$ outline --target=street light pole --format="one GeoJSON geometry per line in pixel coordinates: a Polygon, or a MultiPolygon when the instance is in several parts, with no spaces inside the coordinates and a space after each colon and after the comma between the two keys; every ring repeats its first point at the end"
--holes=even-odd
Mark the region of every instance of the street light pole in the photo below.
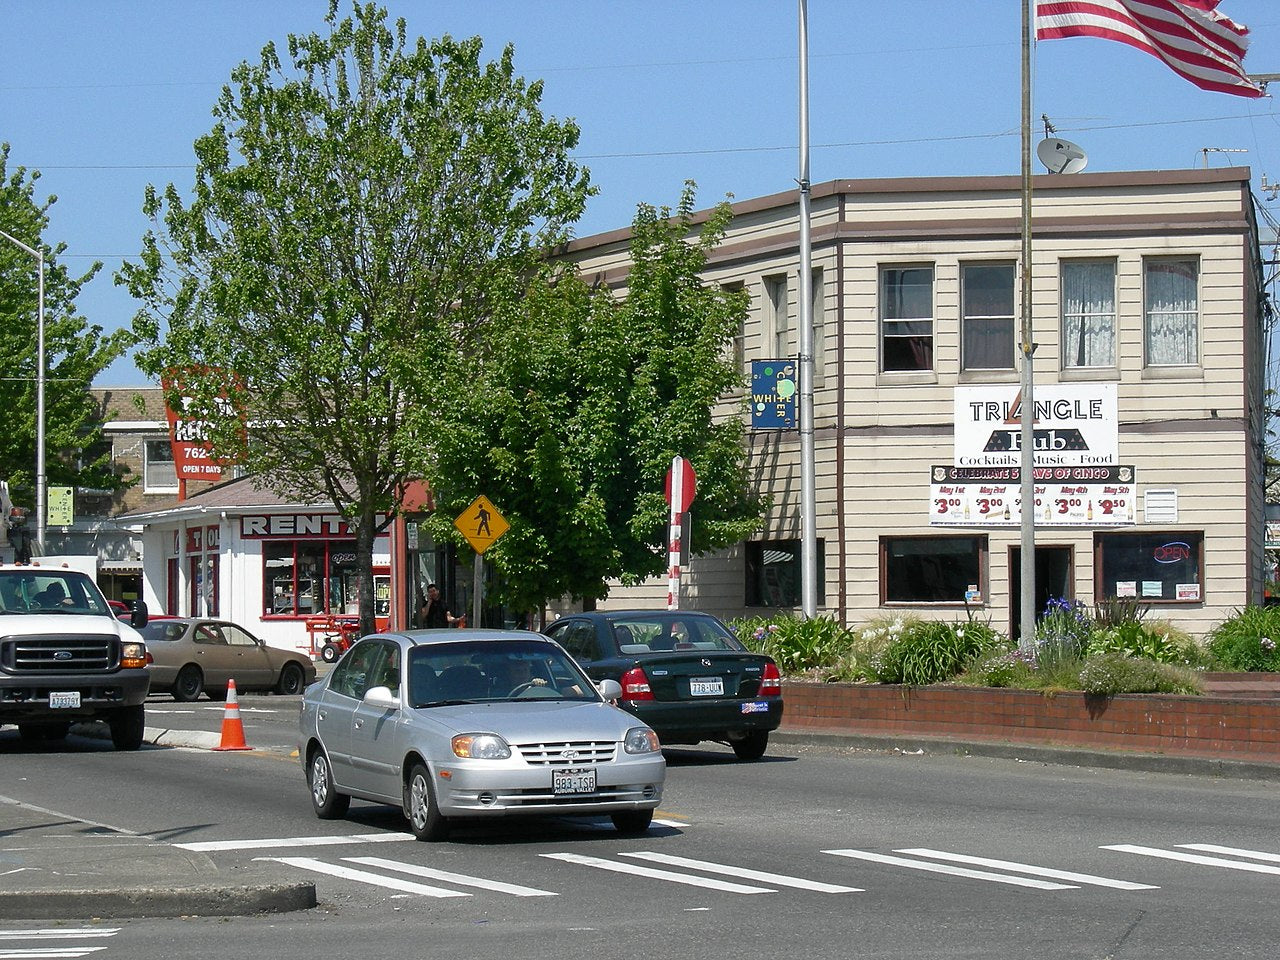
{"type": "Polygon", "coordinates": [[[0,235],[37,259],[38,269],[37,366],[36,383],[37,387],[36,436],[36,474],[35,478],[36,544],[40,553],[44,552],[47,514],[46,499],[47,491],[45,449],[45,366],[45,283],[44,259],[43,252],[31,247],[0,229],[0,235]]]}

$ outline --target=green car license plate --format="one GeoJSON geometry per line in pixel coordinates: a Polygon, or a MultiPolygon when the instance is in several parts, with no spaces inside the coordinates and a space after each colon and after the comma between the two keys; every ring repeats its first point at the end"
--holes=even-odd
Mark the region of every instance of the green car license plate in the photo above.
{"type": "Polygon", "coordinates": [[[553,793],[558,796],[563,795],[578,795],[595,793],[597,789],[597,774],[594,768],[587,769],[558,769],[553,771],[553,793]]]}

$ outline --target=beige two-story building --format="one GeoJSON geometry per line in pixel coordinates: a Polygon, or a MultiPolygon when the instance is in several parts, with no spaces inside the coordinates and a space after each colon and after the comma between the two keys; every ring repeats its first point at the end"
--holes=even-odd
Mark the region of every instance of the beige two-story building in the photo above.
{"type": "MultiPolygon", "coordinates": [[[[1119,596],[1198,634],[1262,595],[1265,299],[1248,169],[1042,175],[1034,178],[1031,283],[1037,442],[1036,529],[1037,606],[1057,596],[1092,604],[1119,596]]],[[[1019,621],[1020,515],[1017,400],[1020,386],[1021,182],[1019,177],[838,180],[813,187],[811,198],[819,611],[853,624],[902,611],[950,620],[971,613],[1009,631],[1019,621]]],[[[800,607],[801,451],[796,430],[750,429],[747,455],[756,482],[774,502],[758,536],[731,549],[691,560],[684,582],[684,604],[731,617],[800,607]]],[[[796,191],[735,203],[735,218],[704,272],[707,282],[746,287],[752,306],[733,350],[748,377],[754,360],[795,360],[798,348],[799,206],[796,191]]],[[[567,253],[590,276],[626,293],[629,230],[574,240],[567,253]]],[[[612,591],[605,605],[665,605],[666,580],[612,591]]],[[[724,407],[724,415],[750,416],[746,394],[724,407]]]]}

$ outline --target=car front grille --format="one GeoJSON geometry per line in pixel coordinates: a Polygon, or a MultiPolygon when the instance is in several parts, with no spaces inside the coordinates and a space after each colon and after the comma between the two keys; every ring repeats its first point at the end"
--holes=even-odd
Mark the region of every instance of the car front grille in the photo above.
{"type": "Polygon", "coordinates": [[[7,637],[0,639],[0,667],[12,674],[43,674],[106,673],[119,667],[119,640],[110,635],[66,634],[31,637],[7,637]]]}
{"type": "Polygon", "coordinates": [[[515,747],[526,762],[531,765],[564,766],[605,763],[611,761],[615,757],[616,745],[613,741],[560,741],[556,742],[540,742],[516,744],[515,747]]]}

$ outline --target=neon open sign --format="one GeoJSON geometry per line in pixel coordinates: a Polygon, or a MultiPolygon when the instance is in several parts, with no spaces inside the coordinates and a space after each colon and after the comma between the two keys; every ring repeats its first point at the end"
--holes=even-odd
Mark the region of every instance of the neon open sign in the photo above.
{"type": "Polygon", "coordinates": [[[1191,559],[1191,549],[1188,543],[1182,542],[1170,542],[1153,549],[1153,559],[1158,563],[1174,563],[1191,559]]]}

